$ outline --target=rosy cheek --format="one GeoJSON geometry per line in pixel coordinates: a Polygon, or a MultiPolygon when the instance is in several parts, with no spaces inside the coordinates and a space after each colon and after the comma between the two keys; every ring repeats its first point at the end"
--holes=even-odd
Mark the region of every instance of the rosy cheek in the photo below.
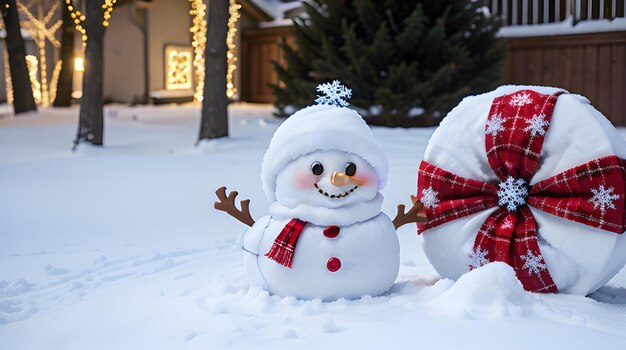
{"type": "Polygon", "coordinates": [[[309,172],[297,172],[294,176],[294,182],[295,186],[301,189],[307,189],[311,187],[316,183],[317,179],[318,178],[309,172]]]}
{"type": "Polygon", "coordinates": [[[355,176],[362,182],[362,184],[361,186],[367,186],[367,185],[372,183],[374,184],[376,183],[376,179],[374,176],[370,175],[359,175],[355,176]]]}

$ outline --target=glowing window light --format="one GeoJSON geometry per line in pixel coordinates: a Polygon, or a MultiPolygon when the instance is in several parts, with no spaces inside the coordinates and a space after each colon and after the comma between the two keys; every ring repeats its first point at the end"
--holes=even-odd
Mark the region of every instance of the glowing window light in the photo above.
{"type": "Polygon", "coordinates": [[[74,60],[74,70],[77,72],[84,72],[84,58],[82,57],[75,57],[74,60]]]}
{"type": "Polygon", "coordinates": [[[192,57],[193,53],[191,48],[177,47],[168,47],[166,50],[166,90],[187,90],[192,89],[192,57]]]}

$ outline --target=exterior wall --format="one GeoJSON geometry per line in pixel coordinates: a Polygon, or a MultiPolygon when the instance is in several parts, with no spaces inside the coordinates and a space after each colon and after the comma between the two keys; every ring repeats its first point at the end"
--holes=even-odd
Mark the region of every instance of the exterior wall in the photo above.
{"type": "MultiPolygon", "coordinates": [[[[144,95],[144,82],[145,76],[144,65],[143,35],[138,25],[142,24],[140,15],[132,3],[125,3],[115,7],[110,25],[105,36],[105,48],[104,89],[105,101],[127,103],[137,103],[141,101],[144,95]]],[[[191,36],[189,29],[191,24],[190,7],[188,1],[176,0],[154,0],[147,11],[148,27],[148,53],[149,91],[165,89],[164,55],[166,45],[171,44],[187,46],[191,46],[191,36]]],[[[77,50],[82,53],[82,48],[77,50]]]]}
{"type": "Polygon", "coordinates": [[[274,102],[274,97],[271,89],[268,84],[278,82],[277,76],[272,65],[272,61],[276,61],[282,65],[286,64],[279,46],[280,41],[284,39],[290,46],[294,41],[294,37],[292,31],[292,26],[286,27],[274,27],[262,29],[255,29],[244,31],[242,41],[241,65],[240,65],[242,77],[241,86],[241,100],[247,102],[270,103],[274,102]]]}
{"type": "MultiPolygon", "coordinates": [[[[116,6],[112,16],[110,26],[106,29],[104,49],[104,101],[126,103],[140,102],[144,92],[143,35],[138,27],[132,21],[134,14],[134,6],[130,4],[125,4],[120,6],[116,6]]],[[[79,40],[78,46],[82,45],[79,40]]]]}
{"type": "Polygon", "coordinates": [[[150,79],[150,90],[161,90],[165,88],[165,75],[164,64],[165,46],[169,44],[187,46],[191,46],[192,36],[189,30],[193,18],[189,15],[190,5],[188,1],[176,0],[154,0],[152,6],[149,10],[149,22],[148,26],[149,30],[149,53],[150,61],[149,65],[150,79]]]}
{"type": "Polygon", "coordinates": [[[245,12],[241,10],[241,16],[237,22],[237,32],[235,40],[236,49],[235,50],[237,59],[238,57],[237,65],[237,69],[234,74],[233,81],[234,84],[237,89],[237,93],[235,95],[235,100],[241,100],[242,92],[242,70],[242,65],[250,58],[242,56],[243,34],[245,32],[252,29],[257,28],[258,24],[252,17],[245,12]]]}

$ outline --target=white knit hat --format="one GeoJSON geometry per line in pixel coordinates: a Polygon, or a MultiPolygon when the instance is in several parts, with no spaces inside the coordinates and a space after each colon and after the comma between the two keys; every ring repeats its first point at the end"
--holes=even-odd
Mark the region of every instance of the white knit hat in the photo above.
{"type": "Polygon", "coordinates": [[[352,109],[325,104],[307,107],[297,112],[287,119],[276,131],[264,156],[261,173],[263,188],[267,197],[271,202],[275,201],[276,179],[279,172],[291,161],[301,156],[315,151],[336,150],[356,154],[369,163],[374,169],[378,177],[378,188],[382,189],[386,184],[388,173],[388,158],[379,145],[369,127],[358,113],[352,109]]]}

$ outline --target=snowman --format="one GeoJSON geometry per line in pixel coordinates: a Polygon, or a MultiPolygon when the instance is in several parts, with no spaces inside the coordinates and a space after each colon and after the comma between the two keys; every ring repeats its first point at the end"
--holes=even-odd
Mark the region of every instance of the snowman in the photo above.
{"type": "Polygon", "coordinates": [[[374,296],[388,292],[397,277],[399,266],[399,242],[395,231],[400,225],[423,220],[421,203],[413,196],[413,207],[405,214],[403,205],[398,205],[398,214],[393,221],[380,210],[384,199],[380,192],[385,185],[388,174],[388,159],[361,116],[347,106],[345,99],[351,97],[351,90],[336,81],[318,86],[317,104],[300,110],[287,119],[276,131],[264,156],[261,173],[264,191],[271,204],[268,215],[255,222],[249,214],[249,200],[241,201],[241,211],[234,203],[237,191],[227,195],[224,186],[216,191],[219,201],[215,203],[215,208],[226,212],[252,227],[244,234],[243,243],[244,264],[251,286],[257,286],[278,295],[290,295],[303,299],[334,300],[340,298],[353,299],[368,295],[374,296]]]}

